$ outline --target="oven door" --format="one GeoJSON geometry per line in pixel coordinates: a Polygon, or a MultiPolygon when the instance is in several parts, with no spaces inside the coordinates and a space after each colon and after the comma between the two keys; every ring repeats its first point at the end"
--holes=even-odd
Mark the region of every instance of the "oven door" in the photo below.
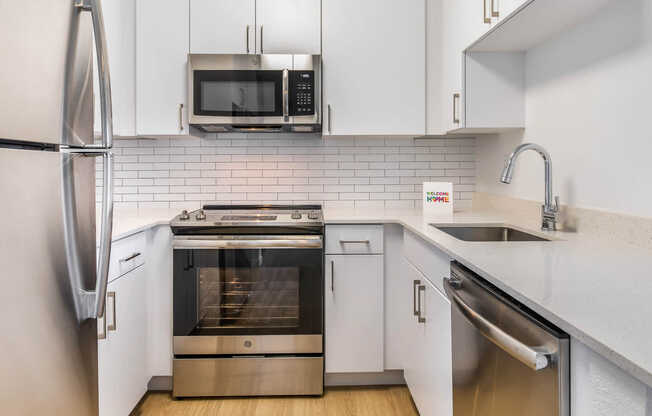
{"type": "Polygon", "coordinates": [[[320,236],[178,236],[174,239],[173,268],[173,326],[175,355],[219,354],[322,353],[323,324],[323,242],[320,236]]]}
{"type": "Polygon", "coordinates": [[[285,93],[288,83],[287,71],[279,70],[251,70],[194,70],[192,83],[193,95],[192,118],[200,120],[208,120],[217,124],[259,124],[264,125],[276,123],[283,123],[287,98],[285,93]]]}

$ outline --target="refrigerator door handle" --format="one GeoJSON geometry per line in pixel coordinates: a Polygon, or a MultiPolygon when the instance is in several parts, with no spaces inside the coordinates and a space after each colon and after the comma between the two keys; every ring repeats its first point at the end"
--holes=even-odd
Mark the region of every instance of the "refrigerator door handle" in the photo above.
{"type": "Polygon", "coordinates": [[[103,155],[103,194],[101,220],[99,257],[97,269],[97,273],[94,304],[94,314],[91,318],[96,318],[104,315],[105,303],[105,297],[108,283],[113,221],[113,154],[106,151],[103,155]]]}
{"type": "Polygon", "coordinates": [[[112,146],[113,138],[111,85],[104,22],[100,0],[75,0],[75,6],[81,10],[91,12],[93,25],[93,29],[97,59],[101,109],[102,145],[86,145],[85,148],[97,148],[110,149],[112,146]]]}
{"type": "Polygon", "coordinates": [[[80,152],[67,150],[63,154],[63,204],[65,248],[68,267],[77,317],[80,322],[89,319],[97,319],[104,315],[106,291],[108,282],[109,266],[111,248],[113,217],[113,154],[107,151],[103,152],[93,152],[85,154],[80,152]],[[103,194],[99,248],[94,291],[91,291],[84,287],[84,282],[88,281],[82,272],[81,257],[77,235],[78,227],[74,178],[73,169],[73,157],[90,157],[93,156],[103,156],[103,194]]]}

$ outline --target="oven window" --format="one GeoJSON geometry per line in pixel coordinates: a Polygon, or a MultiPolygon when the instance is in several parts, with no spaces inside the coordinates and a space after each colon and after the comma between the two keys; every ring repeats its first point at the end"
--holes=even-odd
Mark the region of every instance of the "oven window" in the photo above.
{"type": "Polygon", "coordinates": [[[194,115],[237,117],[265,117],[282,116],[282,71],[262,71],[223,70],[219,71],[194,71],[194,115]]]}
{"type": "Polygon", "coordinates": [[[197,329],[250,328],[298,328],[300,322],[299,283],[300,271],[298,267],[223,268],[213,267],[197,269],[199,284],[198,294],[199,298],[197,329]]]}
{"type": "Polygon", "coordinates": [[[203,335],[245,335],[322,334],[323,282],[323,258],[321,249],[218,249],[212,250],[174,250],[174,336],[203,335]]]}

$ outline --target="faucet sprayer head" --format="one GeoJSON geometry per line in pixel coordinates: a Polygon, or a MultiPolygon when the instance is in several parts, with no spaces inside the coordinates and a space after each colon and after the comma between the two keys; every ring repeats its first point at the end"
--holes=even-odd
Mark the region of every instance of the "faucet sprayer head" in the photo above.
{"type": "Polygon", "coordinates": [[[510,157],[510,158],[506,159],[504,167],[500,177],[500,182],[504,183],[505,184],[511,184],[514,169],[514,165],[513,161],[514,159],[510,157]]]}

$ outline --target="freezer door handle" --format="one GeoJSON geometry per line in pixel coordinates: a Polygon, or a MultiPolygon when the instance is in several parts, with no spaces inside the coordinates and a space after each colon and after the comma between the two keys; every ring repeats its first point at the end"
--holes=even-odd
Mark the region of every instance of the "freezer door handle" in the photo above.
{"type": "Polygon", "coordinates": [[[543,370],[549,366],[549,358],[553,353],[540,347],[534,347],[528,346],[519,341],[485,318],[470,306],[456,293],[457,291],[448,279],[444,279],[445,290],[448,296],[452,300],[451,305],[456,306],[469,323],[472,325],[485,337],[508,354],[535,371],[543,370]]]}
{"type": "Polygon", "coordinates": [[[104,23],[101,4],[100,0],[75,0],[75,6],[83,11],[89,11],[92,16],[93,28],[97,60],[99,84],[100,93],[101,111],[102,144],[100,146],[92,145],[86,145],[87,148],[95,148],[100,147],[104,149],[111,149],[113,140],[111,85],[107,51],[107,47],[104,23]]]}

